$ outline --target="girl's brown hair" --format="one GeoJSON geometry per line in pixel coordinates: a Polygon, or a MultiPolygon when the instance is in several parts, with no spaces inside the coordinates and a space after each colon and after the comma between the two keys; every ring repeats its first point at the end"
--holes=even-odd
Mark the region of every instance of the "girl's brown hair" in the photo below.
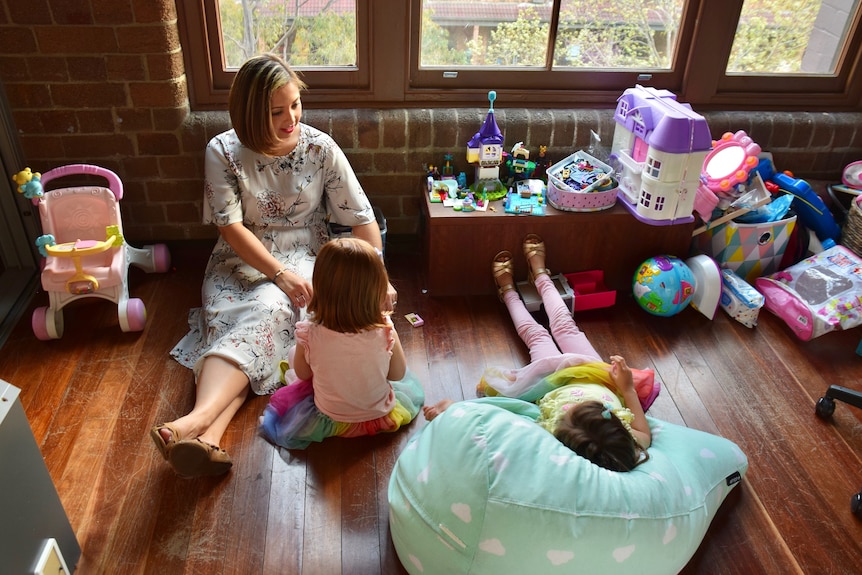
{"type": "Polygon", "coordinates": [[[311,320],[334,331],[345,333],[355,333],[384,325],[383,303],[387,294],[389,278],[382,260],[373,246],[366,241],[356,238],[337,238],[324,244],[317,256],[312,279],[313,295],[307,309],[311,320]]]}
{"type": "Polygon", "coordinates": [[[604,468],[614,471],[629,471],[649,458],[648,454],[637,442],[619,418],[602,404],[596,401],[588,401],[571,408],[562,416],[554,433],[555,437],[577,454],[604,468]]]}
{"type": "Polygon", "coordinates": [[[293,82],[301,92],[307,86],[282,58],[273,54],[263,54],[249,59],[241,66],[232,83],[229,95],[228,106],[232,125],[241,143],[256,152],[271,156],[279,142],[272,123],[271,112],[271,99],[274,92],[288,84],[293,82]]]}

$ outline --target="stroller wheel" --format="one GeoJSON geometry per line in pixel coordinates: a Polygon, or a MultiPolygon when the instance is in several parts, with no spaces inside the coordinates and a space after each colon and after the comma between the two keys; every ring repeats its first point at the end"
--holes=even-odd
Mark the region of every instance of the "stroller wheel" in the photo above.
{"type": "Polygon", "coordinates": [[[153,266],[155,272],[161,273],[166,272],[169,270],[171,262],[171,256],[168,247],[164,244],[155,244],[151,246],[152,250],[153,266]]]}
{"type": "Polygon", "coordinates": [[[125,302],[121,302],[118,309],[118,315],[120,326],[123,332],[136,332],[143,331],[146,323],[146,311],[145,306],[142,300],[138,298],[130,298],[125,302]]]}
{"type": "Polygon", "coordinates": [[[54,339],[58,339],[62,337],[64,328],[63,317],[61,309],[57,311],[45,306],[34,309],[31,321],[31,326],[35,335],[39,340],[46,341],[54,339]]]}

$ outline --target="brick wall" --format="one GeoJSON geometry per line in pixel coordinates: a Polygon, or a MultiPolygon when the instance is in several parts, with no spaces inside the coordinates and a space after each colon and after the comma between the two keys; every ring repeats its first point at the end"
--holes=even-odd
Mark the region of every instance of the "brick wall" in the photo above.
{"type": "MultiPolygon", "coordinates": [[[[124,183],[123,220],[127,237],[135,243],[215,237],[213,227],[200,225],[202,194],[202,154],[208,138],[229,127],[227,112],[190,112],[174,0],[82,0],[74,2],[43,0],[0,0],[0,74],[27,164],[40,173],[64,163],[94,163],[115,171],[124,183]]],[[[305,108],[304,121],[331,134],[345,150],[372,202],[385,212],[390,235],[417,234],[420,228],[421,182],[426,164],[441,165],[446,151],[454,154],[456,171],[472,172],[464,159],[466,142],[480,127],[488,108],[465,109],[319,110],[305,108]]],[[[862,158],[862,113],[778,113],[704,112],[714,138],[727,131],[746,130],[765,150],[773,152],[778,169],[793,171],[799,177],[837,181],[845,164],[862,158]]],[[[538,146],[547,144],[552,161],[589,146],[591,129],[599,133],[609,147],[613,132],[612,110],[555,110],[510,108],[499,98],[494,108],[508,148],[520,140],[535,153],[538,146]]]]}

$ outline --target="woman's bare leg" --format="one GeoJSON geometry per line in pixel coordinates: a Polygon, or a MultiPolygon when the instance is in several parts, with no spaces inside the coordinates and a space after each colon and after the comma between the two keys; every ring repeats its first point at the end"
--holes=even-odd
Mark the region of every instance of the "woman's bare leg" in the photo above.
{"type": "Polygon", "coordinates": [[[213,445],[218,446],[227,427],[247,397],[249,384],[248,378],[234,363],[219,356],[207,356],[204,361],[197,380],[195,404],[191,412],[170,423],[181,437],[171,437],[170,431],[166,429],[159,430],[163,439],[167,442],[174,440],[199,438],[213,445]]]}

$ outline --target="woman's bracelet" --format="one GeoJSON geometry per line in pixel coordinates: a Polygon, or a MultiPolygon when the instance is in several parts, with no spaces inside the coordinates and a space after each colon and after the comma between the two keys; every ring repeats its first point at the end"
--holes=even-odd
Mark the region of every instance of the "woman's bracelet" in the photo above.
{"type": "Polygon", "coordinates": [[[276,283],[277,278],[288,270],[287,268],[281,268],[274,274],[271,281],[276,283]]]}

